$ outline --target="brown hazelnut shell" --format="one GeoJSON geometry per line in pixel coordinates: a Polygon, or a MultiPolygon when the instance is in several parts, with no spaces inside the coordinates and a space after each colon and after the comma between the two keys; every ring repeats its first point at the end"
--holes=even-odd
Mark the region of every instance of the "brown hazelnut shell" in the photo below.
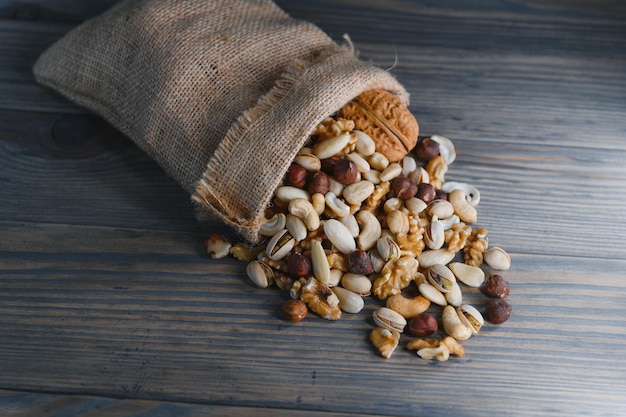
{"type": "Polygon", "coordinates": [[[409,153],[416,145],[419,133],[419,127],[417,121],[410,111],[400,100],[397,96],[385,90],[377,89],[362,93],[344,106],[339,112],[338,116],[355,121],[355,129],[366,132],[375,142],[376,150],[386,156],[390,162],[397,162],[409,153]]]}

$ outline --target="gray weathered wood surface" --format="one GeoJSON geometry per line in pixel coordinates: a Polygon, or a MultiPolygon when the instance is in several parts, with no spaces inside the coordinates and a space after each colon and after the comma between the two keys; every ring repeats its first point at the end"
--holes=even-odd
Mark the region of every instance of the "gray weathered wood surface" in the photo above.
{"type": "Polygon", "coordinates": [[[424,134],[442,133],[454,140],[458,155],[446,178],[471,182],[482,191],[478,224],[489,229],[490,244],[503,247],[511,253],[514,267],[504,275],[512,285],[513,316],[505,325],[488,327],[465,343],[467,357],[442,363],[423,361],[401,347],[388,361],[376,355],[368,340],[371,310],[381,303],[368,299],[365,311],[333,323],[311,316],[295,326],[281,319],[279,307],[285,296],[278,290],[253,288],[245,275],[245,265],[230,259],[212,261],[202,254],[202,241],[207,232],[232,233],[222,224],[198,225],[187,194],[129,141],[104,122],[35,83],[30,69],[40,52],[70,29],[107,8],[115,1],[82,2],[65,0],[20,2],[0,1],[0,377],[0,416],[198,416],[202,415],[305,416],[385,415],[390,416],[458,415],[626,416],[626,8],[622,2],[609,0],[429,1],[277,1],[291,15],[314,22],[338,41],[347,32],[364,58],[392,71],[412,94],[412,109],[424,134]]]}

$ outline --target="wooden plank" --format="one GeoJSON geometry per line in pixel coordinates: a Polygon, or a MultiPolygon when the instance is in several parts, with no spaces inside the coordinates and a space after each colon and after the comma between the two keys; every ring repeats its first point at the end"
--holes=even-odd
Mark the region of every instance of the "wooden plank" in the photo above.
{"type": "MultiPolygon", "coordinates": [[[[355,415],[351,413],[343,413],[280,409],[185,403],[144,400],[122,399],[84,395],[62,395],[0,390],[0,411],[3,417],[75,417],[79,416],[92,417],[127,417],[150,416],[203,417],[207,416],[226,417],[244,416],[257,417],[347,417],[355,415]]],[[[372,414],[362,415],[366,417],[378,417],[372,414]]]]}
{"type": "MultiPolygon", "coordinates": [[[[286,296],[276,289],[255,289],[247,282],[243,265],[231,260],[210,261],[200,256],[186,234],[60,225],[4,225],[0,253],[0,386],[13,389],[253,406],[392,415],[419,415],[429,413],[523,415],[548,415],[556,410],[565,415],[611,414],[626,396],[626,320],[623,311],[626,300],[626,282],[622,279],[626,260],[512,254],[514,268],[505,274],[514,291],[510,299],[515,311],[510,321],[501,326],[486,325],[481,334],[465,342],[466,357],[443,363],[423,361],[401,347],[389,361],[376,356],[366,337],[371,328],[370,313],[380,302],[368,299],[366,310],[333,323],[311,316],[296,326],[280,319],[279,306],[286,296]],[[441,395],[444,386],[451,395],[441,395]]],[[[466,293],[466,300],[480,307],[485,299],[476,291],[466,293]]]]}

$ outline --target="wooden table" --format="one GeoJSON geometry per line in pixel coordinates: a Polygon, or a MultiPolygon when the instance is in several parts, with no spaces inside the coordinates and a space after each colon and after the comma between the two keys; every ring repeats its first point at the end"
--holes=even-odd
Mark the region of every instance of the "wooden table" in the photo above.
{"type": "Polygon", "coordinates": [[[502,326],[489,325],[465,343],[466,357],[441,363],[423,360],[401,346],[389,360],[378,356],[368,341],[372,310],[381,303],[368,298],[364,312],[332,323],[313,316],[294,326],[281,318],[279,307],[286,295],[276,289],[257,289],[247,280],[245,265],[232,259],[210,260],[203,252],[202,241],[209,232],[233,234],[222,224],[198,225],[189,196],[131,142],[102,121],[34,82],[30,67],[45,48],[82,21],[107,9],[114,0],[24,2],[0,0],[0,339],[0,416],[335,416],[358,415],[415,416],[626,416],[626,17],[624,2],[585,0],[454,1],[277,1],[291,15],[314,22],[338,41],[347,32],[363,58],[392,71],[412,95],[412,108],[424,135],[440,133],[454,140],[458,155],[445,179],[470,182],[480,188],[479,224],[489,230],[490,245],[501,246],[512,255],[512,269],[503,274],[511,285],[512,318],[502,326]]]}

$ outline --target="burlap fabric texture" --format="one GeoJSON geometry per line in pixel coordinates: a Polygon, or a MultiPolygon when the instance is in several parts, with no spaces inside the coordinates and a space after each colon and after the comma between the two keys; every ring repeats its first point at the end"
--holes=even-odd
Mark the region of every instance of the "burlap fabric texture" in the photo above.
{"type": "Polygon", "coordinates": [[[270,0],[127,0],[118,4],[103,14],[80,25],[54,44],[41,55],[34,68],[37,80],[104,118],[130,138],[188,191],[199,205],[232,226],[250,241],[257,241],[264,211],[291,161],[321,120],[335,112],[360,93],[377,88],[387,89],[408,103],[407,92],[389,73],[357,59],[350,47],[338,45],[313,24],[292,18],[270,0]]]}

